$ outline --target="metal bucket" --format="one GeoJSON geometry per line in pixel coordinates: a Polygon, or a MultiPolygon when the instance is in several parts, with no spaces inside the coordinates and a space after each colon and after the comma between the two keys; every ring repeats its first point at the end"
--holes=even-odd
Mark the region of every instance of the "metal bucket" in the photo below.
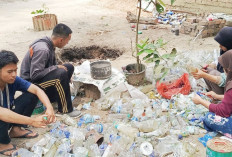
{"type": "Polygon", "coordinates": [[[91,63],[90,66],[91,77],[94,79],[101,80],[106,79],[110,77],[111,77],[112,72],[111,67],[111,63],[109,61],[105,61],[101,60],[103,61],[99,61],[93,62],[91,63]]]}
{"type": "Polygon", "coordinates": [[[230,141],[223,139],[219,138],[215,138],[210,140],[207,142],[206,154],[206,157],[232,157],[232,143],[230,141]]]}

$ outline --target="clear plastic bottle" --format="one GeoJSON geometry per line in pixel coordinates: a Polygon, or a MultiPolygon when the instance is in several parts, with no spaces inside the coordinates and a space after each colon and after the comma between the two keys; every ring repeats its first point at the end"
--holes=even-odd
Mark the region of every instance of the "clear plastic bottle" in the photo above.
{"type": "Polygon", "coordinates": [[[91,124],[87,126],[87,129],[88,131],[93,130],[97,131],[98,133],[102,133],[103,131],[103,125],[101,124],[91,124]]]}
{"type": "Polygon", "coordinates": [[[86,124],[95,122],[94,121],[94,120],[93,116],[89,114],[86,114],[82,117],[85,123],[86,124]]]}
{"type": "Polygon", "coordinates": [[[101,156],[103,155],[108,145],[109,144],[103,143],[99,146],[99,149],[101,156]]]}
{"type": "Polygon", "coordinates": [[[76,157],[88,157],[88,154],[89,150],[84,147],[74,147],[73,152],[75,156],[76,157]]]}
{"type": "Polygon", "coordinates": [[[110,157],[110,155],[112,144],[108,144],[108,145],[103,155],[101,156],[104,157],[110,157]]]}
{"type": "Polygon", "coordinates": [[[75,120],[66,114],[62,116],[61,119],[62,122],[67,125],[76,127],[77,125],[77,124],[76,120],[75,120]]]}
{"type": "Polygon", "coordinates": [[[38,157],[40,156],[31,152],[26,149],[22,148],[18,149],[18,150],[13,152],[12,155],[12,157],[38,157]]]}
{"type": "Polygon", "coordinates": [[[73,141],[74,141],[74,145],[80,147],[82,147],[83,143],[83,142],[85,139],[85,133],[84,132],[85,128],[83,131],[79,128],[73,128],[73,129],[70,136],[70,140],[73,141]]]}
{"type": "Polygon", "coordinates": [[[100,157],[101,157],[101,154],[97,144],[94,144],[90,146],[90,151],[89,156],[100,157]]]}
{"type": "Polygon", "coordinates": [[[43,151],[42,147],[40,146],[34,146],[33,151],[34,153],[38,155],[38,157],[42,157],[43,151]]]}
{"type": "Polygon", "coordinates": [[[50,157],[54,156],[58,148],[61,143],[61,141],[57,140],[52,146],[49,150],[44,156],[45,157],[50,157]]]}
{"type": "Polygon", "coordinates": [[[119,113],[117,114],[109,114],[107,120],[109,122],[126,122],[124,123],[129,122],[130,116],[132,115],[128,114],[119,113]]]}
{"type": "Polygon", "coordinates": [[[125,124],[116,124],[115,127],[119,132],[130,137],[135,138],[136,137],[138,133],[138,129],[137,129],[125,124]]]}
{"type": "Polygon", "coordinates": [[[159,122],[153,119],[149,119],[151,120],[141,121],[143,122],[138,122],[134,121],[133,124],[138,128],[140,132],[150,132],[155,130],[158,129],[159,125],[159,122]]]}
{"type": "Polygon", "coordinates": [[[63,156],[71,151],[71,141],[68,139],[64,139],[66,140],[62,140],[62,144],[60,144],[55,154],[55,157],[63,157],[63,156]]]}

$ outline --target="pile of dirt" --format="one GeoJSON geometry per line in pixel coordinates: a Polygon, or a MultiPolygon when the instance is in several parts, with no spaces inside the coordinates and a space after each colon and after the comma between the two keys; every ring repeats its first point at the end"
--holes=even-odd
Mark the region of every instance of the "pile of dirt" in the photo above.
{"type": "Polygon", "coordinates": [[[101,47],[94,45],[86,47],[80,47],[66,48],[61,51],[61,59],[62,61],[66,61],[79,62],[84,59],[95,60],[103,60],[108,59],[113,60],[117,58],[121,55],[123,54],[123,52],[119,50],[113,49],[111,49],[107,47],[101,47]]]}

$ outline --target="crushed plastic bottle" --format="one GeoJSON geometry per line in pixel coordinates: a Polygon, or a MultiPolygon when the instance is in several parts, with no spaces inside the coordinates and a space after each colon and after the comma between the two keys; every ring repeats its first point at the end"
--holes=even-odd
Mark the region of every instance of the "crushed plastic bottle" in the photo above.
{"type": "Polygon", "coordinates": [[[100,157],[101,157],[101,154],[97,144],[94,144],[90,146],[90,151],[89,156],[100,157]]]}
{"type": "Polygon", "coordinates": [[[88,110],[92,109],[91,108],[91,102],[87,102],[89,103],[85,103],[82,108],[88,110]]]}
{"type": "Polygon", "coordinates": [[[62,157],[69,153],[71,150],[71,141],[67,139],[66,139],[62,141],[62,144],[60,144],[55,154],[55,157],[62,157]]]}
{"type": "Polygon", "coordinates": [[[102,157],[108,145],[106,143],[102,143],[99,147],[99,150],[102,157]]]}
{"type": "Polygon", "coordinates": [[[134,121],[133,124],[138,128],[140,132],[151,132],[157,129],[158,129],[159,125],[160,125],[158,121],[153,119],[149,119],[151,120],[141,121],[143,122],[138,122],[134,121]]]}
{"type": "Polygon", "coordinates": [[[77,126],[77,122],[72,118],[66,114],[62,116],[61,119],[62,122],[67,125],[76,127],[77,126]]]}
{"type": "Polygon", "coordinates": [[[123,123],[119,124],[116,124],[115,127],[119,132],[130,137],[135,138],[137,136],[138,132],[138,130],[137,129],[125,124],[121,124],[123,123]]]}
{"type": "Polygon", "coordinates": [[[103,131],[103,125],[101,124],[91,124],[87,126],[87,130],[89,131],[93,129],[94,130],[98,132],[98,133],[102,133],[103,131]]]}
{"type": "Polygon", "coordinates": [[[12,155],[12,157],[39,157],[39,155],[35,154],[34,153],[27,150],[28,149],[21,148],[19,149],[18,150],[13,152],[12,155]]]}
{"type": "Polygon", "coordinates": [[[110,122],[125,122],[125,123],[129,122],[129,120],[131,116],[132,115],[128,114],[119,113],[117,114],[109,114],[107,118],[107,121],[110,122]]]}
{"type": "Polygon", "coordinates": [[[127,114],[131,114],[132,112],[133,105],[130,103],[125,103],[124,105],[121,98],[120,100],[118,100],[112,105],[111,110],[113,113],[120,113],[127,114]]]}
{"type": "Polygon", "coordinates": [[[89,150],[84,147],[74,147],[73,152],[75,156],[76,157],[88,157],[88,154],[89,150]]]}
{"type": "Polygon", "coordinates": [[[49,150],[44,156],[45,157],[49,157],[54,156],[58,148],[61,143],[61,141],[57,140],[52,146],[49,150]]]}
{"type": "Polygon", "coordinates": [[[95,121],[92,115],[88,114],[85,114],[84,116],[79,119],[84,119],[82,120],[86,123],[84,124],[93,123],[95,121]]]}

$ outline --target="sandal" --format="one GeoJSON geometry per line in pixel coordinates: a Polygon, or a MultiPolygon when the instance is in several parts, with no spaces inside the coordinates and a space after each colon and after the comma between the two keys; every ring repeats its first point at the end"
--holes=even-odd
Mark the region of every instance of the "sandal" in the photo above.
{"type": "Polygon", "coordinates": [[[5,153],[10,151],[14,151],[17,150],[16,147],[16,145],[11,145],[14,147],[0,151],[0,154],[7,156],[11,156],[13,154],[11,153],[10,155],[6,155],[5,153]]]}
{"type": "Polygon", "coordinates": [[[22,135],[17,137],[12,137],[15,138],[28,138],[29,139],[38,137],[39,135],[37,132],[36,135],[32,136],[27,136],[32,133],[34,132],[28,129],[24,129],[27,130],[28,132],[22,135]]]}

